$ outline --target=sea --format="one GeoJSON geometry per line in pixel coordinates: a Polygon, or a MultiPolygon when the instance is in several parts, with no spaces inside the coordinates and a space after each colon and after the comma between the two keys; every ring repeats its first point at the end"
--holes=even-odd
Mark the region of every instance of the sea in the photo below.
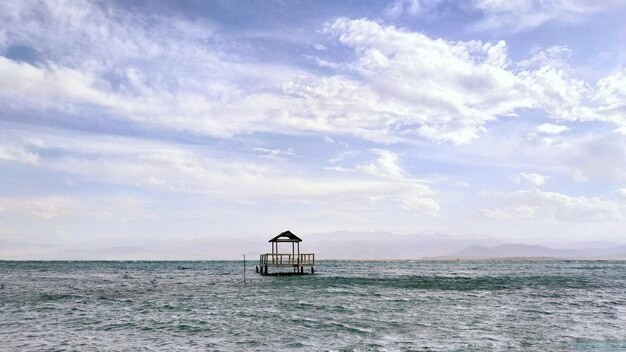
{"type": "Polygon", "coordinates": [[[24,262],[0,261],[0,351],[626,351],[626,262],[580,261],[317,261],[315,274],[268,276],[255,274],[255,262],[248,261],[245,270],[243,261],[42,261],[24,262]]]}

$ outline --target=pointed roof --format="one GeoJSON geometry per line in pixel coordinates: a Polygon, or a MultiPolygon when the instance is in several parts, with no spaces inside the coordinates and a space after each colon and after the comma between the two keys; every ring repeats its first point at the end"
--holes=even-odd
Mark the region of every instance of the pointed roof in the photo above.
{"type": "Polygon", "coordinates": [[[297,236],[290,231],[285,231],[280,234],[269,240],[269,242],[301,242],[302,240],[297,236]]]}

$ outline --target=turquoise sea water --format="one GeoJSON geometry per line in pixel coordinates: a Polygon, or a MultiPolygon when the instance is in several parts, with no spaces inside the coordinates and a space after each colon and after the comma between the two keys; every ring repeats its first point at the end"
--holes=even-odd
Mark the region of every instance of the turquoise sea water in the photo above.
{"type": "Polygon", "coordinates": [[[153,350],[247,351],[286,350],[391,350],[478,351],[501,350],[539,351],[626,351],[626,262],[425,262],[415,261],[381,262],[319,261],[315,275],[287,276],[261,276],[254,273],[254,263],[249,262],[244,286],[242,262],[0,262],[0,351],[38,350],[100,350],[104,351],[153,350]]]}

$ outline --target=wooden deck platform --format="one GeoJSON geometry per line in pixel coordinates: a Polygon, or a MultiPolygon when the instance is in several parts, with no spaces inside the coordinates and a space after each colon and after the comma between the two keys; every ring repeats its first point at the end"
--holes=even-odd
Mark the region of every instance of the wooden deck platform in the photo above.
{"type": "Polygon", "coordinates": [[[304,274],[306,267],[311,273],[315,273],[315,257],[313,253],[297,254],[289,254],[268,253],[260,255],[259,265],[257,268],[257,272],[264,275],[270,274],[270,268],[272,268],[272,274],[280,273],[280,271],[274,271],[273,268],[278,270],[287,268],[291,270],[282,273],[304,274]]]}

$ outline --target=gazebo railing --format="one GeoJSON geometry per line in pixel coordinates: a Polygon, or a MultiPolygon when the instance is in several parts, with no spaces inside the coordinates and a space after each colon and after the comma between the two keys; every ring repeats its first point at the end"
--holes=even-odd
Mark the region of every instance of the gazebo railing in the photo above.
{"type": "Polygon", "coordinates": [[[260,266],[269,265],[283,265],[287,266],[291,265],[295,266],[300,265],[314,265],[315,261],[314,254],[310,253],[300,254],[287,254],[268,253],[260,255],[260,266]]]}

